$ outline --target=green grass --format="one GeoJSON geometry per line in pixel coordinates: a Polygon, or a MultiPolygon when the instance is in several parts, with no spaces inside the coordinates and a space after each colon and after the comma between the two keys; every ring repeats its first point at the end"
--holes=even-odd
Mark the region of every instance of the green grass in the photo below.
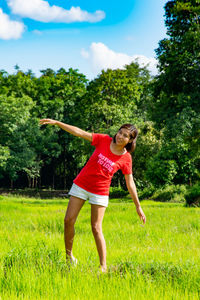
{"type": "Polygon", "coordinates": [[[185,208],[183,204],[143,201],[142,206],[147,218],[147,224],[142,228],[133,203],[115,203],[111,201],[105,215],[103,224],[104,234],[107,244],[108,274],[100,274],[98,266],[99,264],[97,252],[90,226],[90,205],[86,203],[78,218],[76,226],[76,235],[74,245],[74,254],[79,260],[78,266],[69,271],[65,264],[65,256],[63,236],[63,221],[68,200],[59,199],[47,200],[41,200],[18,197],[0,196],[0,299],[60,299],[80,300],[87,299],[106,299],[163,300],[172,299],[183,300],[200,299],[200,208],[185,208]]]}

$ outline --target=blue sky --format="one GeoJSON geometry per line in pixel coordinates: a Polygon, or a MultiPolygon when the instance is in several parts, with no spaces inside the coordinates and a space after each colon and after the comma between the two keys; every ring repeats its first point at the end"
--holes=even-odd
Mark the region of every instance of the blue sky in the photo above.
{"type": "Polygon", "coordinates": [[[0,0],[0,69],[3,69],[10,73],[14,73],[14,67],[17,63],[24,72],[30,69],[39,77],[41,69],[51,68],[55,71],[62,67],[67,70],[71,67],[80,71],[86,75],[88,79],[92,79],[98,75],[102,69],[111,68],[123,68],[124,65],[136,60],[142,65],[149,63],[149,68],[153,75],[156,73],[155,49],[158,47],[158,41],[166,37],[166,29],[164,25],[164,6],[167,1],[161,0],[126,0],[122,1],[106,0],[97,1],[69,0],[65,1],[57,0],[0,0]]]}

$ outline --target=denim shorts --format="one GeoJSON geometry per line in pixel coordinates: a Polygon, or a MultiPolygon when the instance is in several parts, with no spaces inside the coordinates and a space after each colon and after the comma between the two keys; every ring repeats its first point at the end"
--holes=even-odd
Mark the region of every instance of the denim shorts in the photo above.
{"type": "Polygon", "coordinates": [[[107,195],[100,195],[92,193],[89,192],[80,187],[73,183],[73,184],[69,192],[69,195],[77,197],[82,199],[86,201],[87,200],[89,199],[89,203],[92,204],[100,205],[106,207],[108,206],[108,202],[109,198],[107,195]]]}

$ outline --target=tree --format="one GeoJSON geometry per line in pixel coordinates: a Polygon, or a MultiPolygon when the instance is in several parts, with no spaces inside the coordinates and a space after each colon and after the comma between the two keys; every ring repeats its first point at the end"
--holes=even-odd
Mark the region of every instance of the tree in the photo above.
{"type": "Polygon", "coordinates": [[[178,183],[196,181],[198,177],[197,169],[200,161],[199,147],[200,125],[200,117],[199,119],[200,107],[199,95],[200,89],[200,5],[199,1],[179,0],[171,0],[166,3],[165,8],[165,22],[169,38],[160,41],[158,49],[156,50],[160,73],[155,79],[153,85],[153,92],[154,100],[149,107],[149,115],[154,122],[157,129],[163,130],[162,159],[168,161],[175,161],[177,166],[177,172],[171,180],[178,183]],[[193,164],[194,168],[190,167],[193,164]]]}
{"type": "Polygon", "coordinates": [[[140,68],[137,63],[133,63],[124,67],[125,69],[120,69],[103,71],[98,77],[90,82],[87,88],[87,92],[80,103],[84,112],[82,123],[87,122],[88,129],[101,132],[103,130],[113,134],[119,126],[126,122],[138,123],[138,113],[138,107],[140,104],[145,84],[145,82],[148,82],[150,77],[148,71],[144,68],[140,68]]]}
{"type": "Polygon", "coordinates": [[[9,148],[4,146],[0,145],[0,179],[2,176],[2,171],[4,171],[6,166],[7,161],[10,157],[10,152],[9,148]]]}
{"type": "MultiPolygon", "coordinates": [[[[43,70],[43,75],[39,78],[38,85],[38,89],[37,108],[36,115],[39,115],[43,118],[47,117],[50,118],[57,119],[66,123],[76,125],[76,116],[80,114],[79,107],[79,102],[81,98],[86,92],[87,79],[83,74],[71,68],[67,71],[63,68],[62,68],[56,72],[51,72],[47,69],[48,73],[43,70]]],[[[43,175],[47,170],[54,174],[52,181],[52,187],[56,184],[56,177],[58,177],[57,183],[57,187],[65,189],[71,185],[72,180],[77,173],[77,169],[78,161],[80,161],[82,156],[81,147],[79,147],[76,151],[73,145],[74,141],[74,137],[73,137],[62,130],[58,130],[54,127],[54,134],[56,133],[57,137],[57,141],[60,151],[58,157],[49,152],[52,158],[48,165],[44,166],[42,173],[43,175]]],[[[47,136],[47,133],[49,129],[45,128],[42,133],[47,136]]],[[[42,154],[42,159],[47,159],[46,155],[42,154]]],[[[50,143],[47,149],[51,148],[50,143]]]]}
{"type": "Polygon", "coordinates": [[[0,164],[8,172],[11,182],[17,178],[17,172],[22,169],[23,166],[29,164],[31,159],[29,154],[30,152],[28,147],[25,147],[26,151],[23,151],[24,147],[22,147],[26,141],[22,139],[19,133],[21,129],[26,123],[30,116],[30,111],[34,104],[30,98],[24,95],[22,98],[16,98],[14,95],[7,97],[3,95],[0,98],[0,112],[1,110],[0,119],[1,126],[0,133],[1,149],[4,153],[4,156],[0,164]]]}
{"type": "MultiPolygon", "coordinates": [[[[26,172],[29,183],[34,180],[34,184],[37,184],[36,176],[39,180],[39,172],[41,176],[40,183],[44,180],[45,185],[54,187],[55,181],[55,174],[59,177],[57,181],[61,187],[66,186],[66,182],[72,179],[73,173],[68,167],[69,163],[71,168],[76,174],[77,166],[77,159],[74,159],[74,152],[69,150],[72,148],[72,137],[56,128],[39,128],[38,122],[40,118],[52,118],[69,123],[74,123],[74,113],[77,109],[77,103],[82,96],[86,92],[87,78],[76,70],[70,69],[67,71],[62,68],[56,72],[50,69],[42,70],[42,77],[36,78],[30,69],[26,74],[17,65],[15,74],[9,75],[3,69],[0,73],[0,95],[2,96],[0,103],[1,114],[0,119],[2,126],[0,130],[2,161],[6,173],[13,181],[17,178],[20,172],[26,172]],[[25,98],[31,100],[33,105],[27,110],[24,100],[25,98]],[[30,118],[25,118],[22,111],[25,104],[24,113],[27,112],[30,118]],[[47,182],[45,174],[47,170],[50,175],[47,182]],[[25,119],[23,123],[20,118],[25,119]],[[5,157],[9,156],[9,160],[5,157]]],[[[79,153],[79,160],[82,154],[79,153]]]]}
{"type": "MultiPolygon", "coordinates": [[[[50,69],[42,70],[39,78],[35,77],[31,70],[25,73],[17,66],[15,74],[9,75],[3,69],[0,73],[0,108],[1,112],[0,121],[2,125],[0,131],[0,170],[1,174],[9,177],[12,182],[19,177],[17,183],[24,185],[24,177],[29,187],[36,187],[69,188],[73,179],[84,165],[91,154],[92,149],[88,142],[73,136],[56,127],[47,126],[39,127],[38,123],[40,118],[53,118],[77,126],[86,130],[107,133],[112,136],[121,125],[128,122],[133,123],[141,130],[145,130],[147,101],[150,97],[149,86],[151,79],[149,73],[146,68],[140,68],[138,64],[133,63],[122,69],[102,71],[100,75],[89,83],[85,76],[72,68],[67,71],[63,68],[57,71],[50,69]]],[[[154,134],[150,128],[149,134],[144,135],[149,142],[145,149],[146,158],[153,152],[154,145],[151,139],[154,134]]],[[[138,176],[141,180],[144,176],[143,168],[145,164],[137,158],[139,169],[138,176]]],[[[114,182],[122,184],[122,177],[118,174],[114,182]]],[[[145,139],[140,139],[141,147],[145,146],[145,139]]]]}

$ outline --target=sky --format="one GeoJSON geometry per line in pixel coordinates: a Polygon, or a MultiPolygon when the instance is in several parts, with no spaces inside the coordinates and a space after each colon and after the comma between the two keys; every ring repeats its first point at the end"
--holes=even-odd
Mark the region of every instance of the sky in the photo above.
{"type": "Polygon", "coordinates": [[[133,61],[137,61],[142,66],[147,65],[152,75],[157,73],[156,63],[157,65],[155,50],[158,46],[159,41],[166,37],[166,30],[164,22],[164,6],[167,0],[126,0],[122,1],[112,0],[84,0],[0,0],[0,70],[4,70],[11,74],[15,72],[14,66],[17,65],[25,72],[31,70],[37,76],[41,75],[40,70],[50,68],[56,71],[62,68],[68,69],[70,68],[77,69],[82,73],[90,80],[98,76],[102,69],[112,68],[110,69],[122,68],[133,61]]]}

